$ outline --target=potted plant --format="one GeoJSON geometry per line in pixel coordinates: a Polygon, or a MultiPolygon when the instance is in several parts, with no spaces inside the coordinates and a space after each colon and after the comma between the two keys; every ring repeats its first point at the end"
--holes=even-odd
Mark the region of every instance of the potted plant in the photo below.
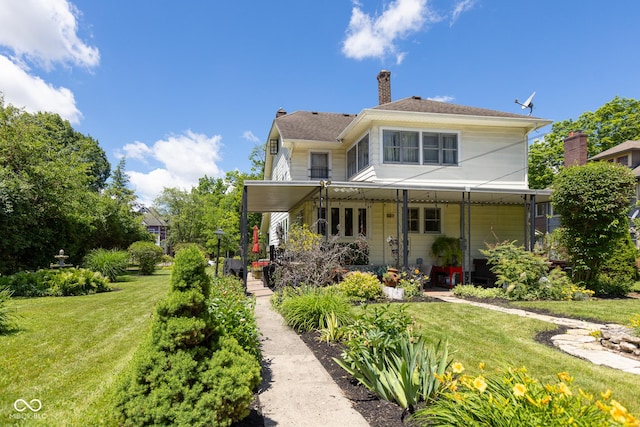
{"type": "Polygon", "coordinates": [[[383,281],[385,285],[385,286],[392,287],[396,287],[399,279],[399,274],[398,269],[390,267],[387,267],[387,272],[383,274],[383,281]]]}
{"type": "Polygon", "coordinates": [[[462,251],[460,247],[460,242],[458,238],[441,235],[435,239],[431,247],[431,254],[436,258],[437,258],[442,266],[459,266],[462,259],[462,251]]]}

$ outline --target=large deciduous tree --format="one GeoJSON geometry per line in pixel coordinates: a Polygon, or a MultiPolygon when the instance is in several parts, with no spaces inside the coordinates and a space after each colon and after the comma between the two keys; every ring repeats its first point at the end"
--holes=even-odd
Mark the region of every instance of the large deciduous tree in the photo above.
{"type": "Polygon", "coordinates": [[[588,135],[588,156],[590,157],[628,140],[636,140],[640,138],[640,101],[633,99],[616,97],[599,108],[594,112],[585,112],[575,121],[570,119],[554,123],[551,132],[545,136],[543,140],[538,140],[529,147],[529,187],[538,189],[550,187],[554,177],[563,165],[564,161],[564,140],[572,131],[582,131],[588,135]]]}
{"type": "Polygon", "coordinates": [[[599,290],[598,277],[606,261],[612,258],[616,249],[628,240],[629,230],[628,214],[636,183],[635,177],[628,167],[608,162],[592,162],[585,165],[562,168],[554,181],[551,199],[555,212],[560,215],[564,238],[573,269],[573,278],[594,290],[599,290]]]}

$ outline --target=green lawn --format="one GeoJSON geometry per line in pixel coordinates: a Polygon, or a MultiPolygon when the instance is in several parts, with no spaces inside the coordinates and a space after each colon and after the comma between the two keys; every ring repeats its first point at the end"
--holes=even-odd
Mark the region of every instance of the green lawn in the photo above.
{"type": "MultiPolygon", "coordinates": [[[[452,358],[461,362],[472,373],[479,373],[478,364],[485,361],[487,371],[508,366],[525,366],[533,376],[544,382],[557,382],[556,373],[564,371],[569,372],[574,378],[575,393],[578,387],[586,391],[594,393],[610,388],[614,397],[635,414],[640,414],[640,376],[595,365],[564,353],[559,350],[536,342],[534,338],[538,332],[557,328],[553,324],[462,304],[432,303],[410,303],[408,313],[416,318],[417,323],[421,326],[420,333],[437,338],[447,338],[454,353],[452,358]]],[[[560,304],[569,307],[574,304],[565,302],[560,304]]]]}
{"type": "Polygon", "coordinates": [[[560,316],[564,315],[584,319],[591,319],[598,320],[604,323],[615,323],[624,325],[628,325],[631,317],[635,314],[640,314],[640,299],[626,298],[628,299],[595,299],[587,301],[573,301],[569,302],[561,301],[525,301],[513,302],[510,304],[524,309],[531,308],[543,309],[560,316]]]}
{"type": "Polygon", "coordinates": [[[147,331],[155,303],[167,294],[169,286],[169,270],[161,270],[152,276],[124,276],[125,281],[112,284],[115,291],[87,296],[16,299],[10,305],[16,309],[20,329],[12,334],[0,336],[0,425],[88,426],[111,423],[108,416],[111,406],[110,395],[114,381],[126,366],[147,331]],[[17,412],[13,405],[19,398],[29,402],[37,398],[42,404],[42,409],[35,413],[28,410],[17,412]]]}

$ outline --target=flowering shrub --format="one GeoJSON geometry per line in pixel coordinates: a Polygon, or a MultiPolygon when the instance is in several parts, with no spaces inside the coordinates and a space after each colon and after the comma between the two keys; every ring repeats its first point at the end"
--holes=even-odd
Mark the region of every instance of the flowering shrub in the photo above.
{"type": "Polygon", "coordinates": [[[404,271],[400,274],[400,279],[397,286],[405,290],[404,295],[405,299],[410,300],[418,296],[422,295],[423,291],[423,287],[424,283],[428,280],[428,276],[422,274],[420,270],[416,269],[408,272],[404,271]]]}
{"type": "Polygon", "coordinates": [[[526,368],[509,368],[499,376],[490,376],[485,373],[482,363],[480,375],[474,376],[464,374],[464,367],[459,363],[452,363],[450,369],[440,379],[444,388],[439,397],[430,405],[414,414],[415,420],[424,426],[476,426],[480,425],[505,426],[640,426],[640,421],[631,414],[618,402],[612,398],[610,389],[595,396],[580,389],[576,390],[571,388],[572,377],[566,372],[557,373],[558,382],[544,384],[528,375],[526,368]]]}

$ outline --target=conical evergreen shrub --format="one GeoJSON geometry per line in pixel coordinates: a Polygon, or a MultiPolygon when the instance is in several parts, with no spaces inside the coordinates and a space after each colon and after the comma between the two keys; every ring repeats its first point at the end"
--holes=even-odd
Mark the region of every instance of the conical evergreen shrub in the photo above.
{"type": "Polygon", "coordinates": [[[234,338],[217,334],[207,307],[211,284],[211,280],[205,271],[205,258],[195,246],[183,249],[176,256],[171,278],[171,288],[168,296],[157,305],[149,336],[135,354],[131,369],[119,385],[116,400],[116,410],[119,423],[132,426],[157,425],[188,426],[227,426],[247,416],[254,391],[260,381],[260,363],[240,346],[234,338]]]}

